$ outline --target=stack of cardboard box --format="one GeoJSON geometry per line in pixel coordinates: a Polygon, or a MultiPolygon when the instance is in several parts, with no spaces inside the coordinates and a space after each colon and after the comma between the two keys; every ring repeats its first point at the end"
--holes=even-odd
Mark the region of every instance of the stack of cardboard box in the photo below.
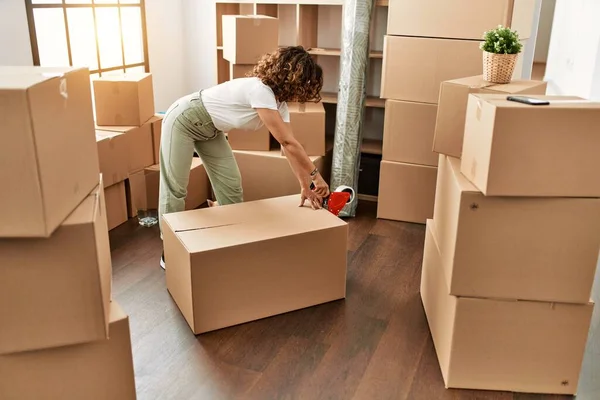
{"type": "Polygon", "coordinates": [[[277,49],[278,45],[279,19],[270,16],[262,15],[223,15],[222,20],[223,44],[223,58],[229,62],[230,70],[230,79],[240,78],[243,77],[254,68],[261,56],[277,49]]]}
{"type": "Polygon", "coordinates": [[[136,399],[128,318],[116,303],[111,301],[111,263],[103,179],[99,171],[88,70],[72,68],[0,67],[0,115],[0,131],[4,133],[0,150],[0,178],[4,186],[0,210],[0,253],[3,257],[0,277],[0,399],[27,399],[50,398],[73,399],[89,398],[92,392],[97,399],[136,399]]]}
{"type": "MultiPolygon", "coordinates": [[[[271,136],[267,126],[256,131],[234,130],[227,132],[228,140],[234,152],[242,177],[245,201],[250,201],[300,193],[298,181],[290,167],[281,147],[271,136]]],[[[259,15],[248,16],[232,15],[223,15],[223,57],[230,62],[232,67],[237,67],[241,64],[254,64],[264,54],[276,50],[278,46],[278,18],[259,15]]],[[[290,122],[294,135],[302,145],[312,160],[326,178],[329,172],[330,159],[332,147],[326,145],[325,130],[325,111],[322,103],[288,103],[290,122]]],[[[232,74],[232,79],[240,76],[232,74]]]]}
{"type": "MultiPolygon", "coordinates": [[[[389,7],[387,33],[384,44],[381,97],[387,99],[384,126],[384,139],[378,200],[378,217],[382,218],[420,223],[432,217],[437,169],[437,159],[432,150],[440,90],[440,85],[443,81],[475,75],[482,72],[482,53],[479,46],[483,32],[501,24],[511,26],[519,31],[521,38],[527,38],[531,30],[535,0],[499,0],[490,4],[476,0],[426,0],[422,1],[400,0],[390,0],[389,7]]],[[[520,75],[520,64],[514,74],[520,75]]]]}
{"type": "MultiPolygon", "coordinates": [[[[101,171],[105,177],[105,187],[107,202],[108,226],[109,230],[126,221],[128,217],[136,217],[139,209],[156,210],[158,206],[159,178],[159,154],[162,126],[162,115],[155,114],[152,75],[148,74],[106,76],[93,81],[96,113],[96,134],[101,171]]],[[[190,181],[188,190],[191,194],[186,202],[188,209],[196,208],[206,201],[208,194],[208,178],[201,162],[196,158],[190,172],[190,181]]]]}
{"type": "Polygon", "coordinates": [[[505,94],[469,94],[467,106],[462,159],[440,154],[434,215],[432,220],[428,220],[423,263],[421,294],[446,387],[544,393],[575,394],[594,304],[590,299],[600,245],[600,181],[597,176],[600,164],[597,153],[600,143],[597,127],[600,123],[600,104],[567,97],[532,96],[550,101],[550,105],[534,106],[508,101],[505,94]]]}

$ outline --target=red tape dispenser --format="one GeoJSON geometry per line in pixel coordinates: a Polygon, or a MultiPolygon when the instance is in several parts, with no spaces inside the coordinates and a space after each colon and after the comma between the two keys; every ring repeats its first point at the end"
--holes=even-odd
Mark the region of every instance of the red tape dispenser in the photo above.
{"type": "MultiPolygon", "coordinates": [[[[339,214],[346,204],[350,203],[354,197],[354,190],[347,186],[339,186],[335,191],[331,192],[329,196],[323,199],[323,207],[334,215],[339,217],[339,214]]],[[[310,189],[313,190],[315,189],[314,183],[311,183],[310,189]]]]}

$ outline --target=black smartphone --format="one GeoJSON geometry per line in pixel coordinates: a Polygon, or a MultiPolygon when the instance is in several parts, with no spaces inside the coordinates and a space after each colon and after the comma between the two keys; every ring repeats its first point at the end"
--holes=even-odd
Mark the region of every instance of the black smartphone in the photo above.
{"type": "Polygon", "coordinates": [[[508,101],[512,101],[521,103],[529,105],[539,106],[544,105],[549,105],[550,103],[549,101],[545,100],[528,97],[522,96],[508,96],[507,99],[508,101]]]}

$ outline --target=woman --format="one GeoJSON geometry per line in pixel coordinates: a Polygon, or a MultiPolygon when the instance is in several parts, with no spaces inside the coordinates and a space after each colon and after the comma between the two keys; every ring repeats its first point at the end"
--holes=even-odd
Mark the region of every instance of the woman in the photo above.
{"type": "MultiPolygon", "coordinates": [[[[320,209],[323,198],[329,195],[329,187],[298,141],[294,137],[289,122],[288,102],[319,102],[323,82],[322,69],[301,46],[283,48],[262,57],[248,78],[235,79],[181,98],[168,109],[163,119],[160,155],[160,173],[159,222],[161,214],[184,211],[190,169],[194,151],[200,156],[212,186],[218,206],[242,202],[243,197],[240,173],[231,148],[224,133],[232,129],[256,130],[265,125],[284,149],[290,165],[299,182],[301,191],[301,207],[307,200],[313,209],[320,209]],[[315,189],[309,189],[312,182],[315,189]]],[[[164,270],[165,265],[163,252],[160,264],[164,270]]],[[[266,180],[270,171],[264,171],[266,180]]]]}

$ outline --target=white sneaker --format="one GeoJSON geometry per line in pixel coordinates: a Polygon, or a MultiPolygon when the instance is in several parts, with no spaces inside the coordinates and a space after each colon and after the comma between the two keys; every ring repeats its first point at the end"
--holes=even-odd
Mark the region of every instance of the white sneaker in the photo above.
{"type": "Polygon", "coordinates": [[[164,270],[165,270],[165,266],[164,251],[161,256],[160,263],[160,267],[164,270]]]}

